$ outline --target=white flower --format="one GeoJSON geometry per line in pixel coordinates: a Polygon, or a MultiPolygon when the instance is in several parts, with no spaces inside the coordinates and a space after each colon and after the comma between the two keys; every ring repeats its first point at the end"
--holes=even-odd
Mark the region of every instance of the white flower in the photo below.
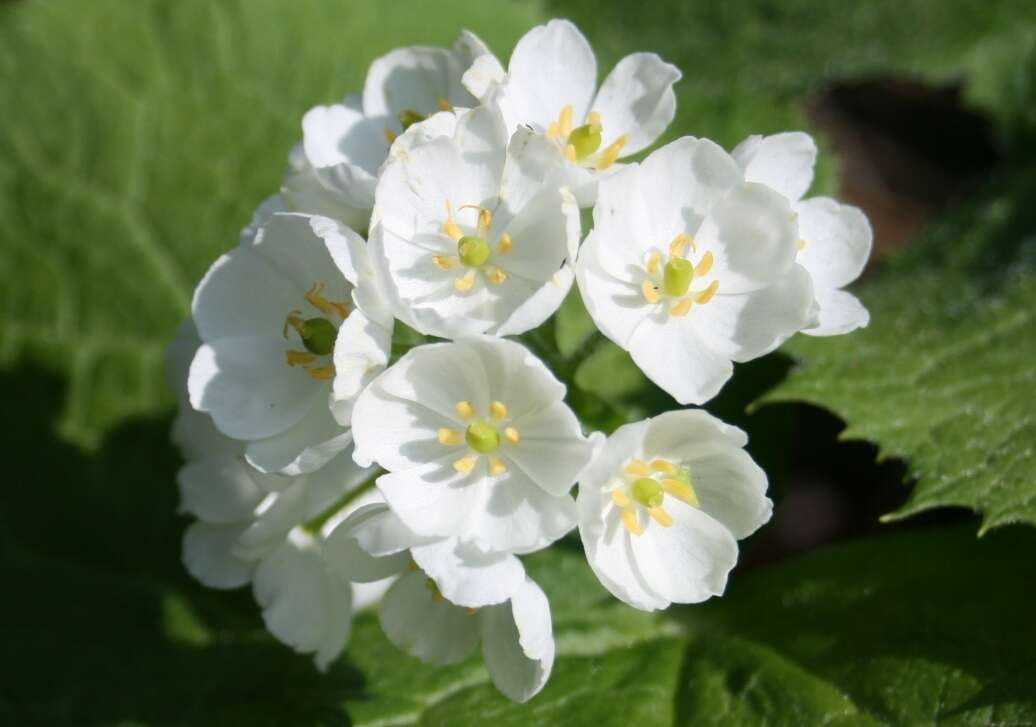
{"type": "Polygon", "coordinates": [[[192,406],[211,415],[220,432],[244,441],[247,460],[261,470],[294,474],[315,470],[349,444],[351,436],[346,426],[351,402],[347,397],[387,361],[391,332],[389,315],[371,302],[377,295],[355,296],[364,306],[356,311],[352,293],[368,263],[363,241],[356,233],[328,219],[297,214],[274,213],[260,226],[254,237],[217,260],[195,290],[192,311],[203,344],[191,363],[188,386],[192,406]],[[344,361],[355,351],[365,364],[348,367],[339,396],[332,396],[331,381],[337,372],[331,353],[344,361]]]}
{"type": "Polygon", "coordinates": [[[872,230],[866,217],[861,210],[826,197],[801,198],[812,184],[817,149],[811,137],[800,131],[766,136],[750,136],[733,150],[733,155],[743,170],[747,180],[768,185],[788,199],[798,216],[800,249],[797,260],[812,276],[815,297],[819,310],[817,323],[802,330],[806,334],[820,336],[844,334],[868,324],[870,315],[856,297],[842,289],[860,275],[870,254],[872,243],[872,230]]]}
{"type": "Polygon", "coordinates": [[[620,60],[597,91],[597,67],[593,50],[581,32],[568,20],[553,20],[528,32],[521,38],[513,51],[506,74],[497,59],[489,54],[480,55],[464,77],[465,85],[482,100],[499,104],[511,133],[523,125],[547,136],[554,146],[553,162],[563,170],[562,180],[572,187],[581,204],[593,204],[596,174],[609,169],[617,160],[639,152],[655,142],[675,116],[676,101],[672,85],[682,77],[679,70],[652,53],[634,53],[620,60]]]}
{"type": "Polygon", "coordinates": [[[376,482],[390,507],[410,530],[425,537],[460,537],[486,552],[529,552],[546,546],[572,529],[576,512],[569,491],[591,453],[591,445],[581,433],[577,419],[562,400],[566,390],[536,357],[515,342],[482,336],[449,343],[424,345],[413,349],[371,383],[357,401],[353,414],[356,461],[365,466],[374,460],[389,472],[376,482]]]}
{"type": "Polygon", "coordinates": [[[748,440],[739,429],[726,425],[702,410],[681,410],[620,427],[607,441],[580,478],[578,500],[580,533],[589,563],[604,586],[619,599],[643,610],[663,609],[672,603],[696,603],[723,592],[728,573],[737,560],[737,540],[748,536],[771,517],[772,504],[766,495],[766,476],[742,448],[748,440]]]}
{"type": "Polygon", "coordinates": [[[402,573],[386,594],[378,612],[385,635],[402,650],[427,662],[441,666],[465,660],[479,641],[491,678],[498,689],[511,699],[523,703],[540,691],[549,677],[555,655],[549,604],[543,591],[526,575],[520,561],[511,554],[488,555],[454,538],[436,541],[425,540],[407,530],[401,521],[383,505],[372,505],[354,512],[329,535],[324,553],[330,569],[351,580],[379,578],[390,572],[402,573]]]}
{"type": "Polygon", "coordinates": [[[362,95],[350,95],[340,104],[312,108],[303,119],[303,143],[292,156],[291,167],[283,192],[293,209],[329,216],[359,230],[365,229],[374,200],[375,185],[379,170],[397,136],[410,126],[438,111],[471,107],[477,102],[461,85],[461,77],[477,56],[488,53],[486,46],[472,33],[463,31],[452,49],[419,46],[396,49],[374,61],[369,69],[362,95]]]}
{"type": "Polygon", "coordinates": [[[581,250],[577,268],[581,296],[599,329],[629,353],[644,373],[681,403],[703,403],[716,394],[732,373],[732,361],[745,362],[770,351],[809,322],[814,307],[809,274],[796,262],[796,224],[787,200],[764,185],[744,182],[735,160],[713,142],[686,137],[659,149],[638,165],[632,165],[602,180],[594,213],[595,226],[581,250]]]}
{"type": "Polygon", "coordinates": [[[394,315],[423,333],[448,338],[474,333],[517,334],[538,326],[557,309],[573,282],[572,268],[580,235],[579,210],[568,191],[546,183],[529,162],[542,152],[542,142],[519,133],[509,145],[499,114],[491,107],[479,107],[459,117],[452,135],[416,139],[410,148],[386,163],[378,182],[370,242],[371,256],[381,272],[395,304],[394,315]]]}

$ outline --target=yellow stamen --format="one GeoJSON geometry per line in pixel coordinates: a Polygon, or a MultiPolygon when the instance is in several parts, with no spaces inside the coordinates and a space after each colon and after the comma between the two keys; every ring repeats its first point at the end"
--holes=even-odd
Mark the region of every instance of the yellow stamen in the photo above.
{"type": "Polygon", "coordinates": [[[322,294],[325,287],[324,283],[319,282],[314,284],[310,290],[304,296],[307,301],[316,308],[327,315],[336,315],[344,319],[349,315],[349,309],[345,304],[328,300],[322,294]]]}
{"type": "Polygon", "coordinates": [[[678,473],[678,468],[668,460],[656,459],[651,462],[651,469],[663,473],[672,475],[678,473]]]}
{"type": "Polygon", "coordinates": [[[564,158],[569,161],[575,162],[577,158],[576,148],[571,144],[567,144],[564,149],[563,154],[564,158]]]}
{"type": "Polygon", "coordinates": [[[452,111],[453,107],[451,103],[446,99],[440,96],[437,100],[437,106],[439,110],[444,111],[452,111]]]}
{"type": "Polygon", "coordinates": [[[591,111],[587,117],[587,124],[591,125],[602,126],[602,118],[599,112],[591,111]]]}
{"type": "Polygon", "coordinates": [[[671,306],[670,311],[670,315],[677,317],[682,317],[687,315],[693,304],[691,298],[683,298],[671,306]]]}
{"type": "Polygon", "coordinates": [[[305,351],[300,351],[290,350],[286,352],[288,366],[304,365],[312,363],[316,358],[315,354],[305,351]]]}
{"type": "Polygon", "coordinates": [[[507,273],[499,268],[494,268],[488,275],[488,279],[495,284],[501,284],[506,281],[508,277],[507,273]]]}
{"type": "Polygon", "coordinates": [[[713,252],[707,251],[699,262],[695,267],[694,271],[696,276],[702,276],[708,273],[712,268],[714,260],[713,252]]]}
{"type": "Polygon", "coordinates": [[[432,600],[437,603],[441,603],[445,600],[441,593],[436,589],[432,594],[432,600]]]}
{"type": "Polygon", "coordinates": [[[694,302],[698,304],[704,304],[710,301],[717,291],[719,286],[719,280],[713,280],[706,289],[694,295],[694,302]]]}
{"type": "Polygon", "coordinates": [[[466,274],[455,279],[454,284],[455,289],[460,292],[467,292],[473,288],[475,281],[475,274],[474,270],[469,270],[466,274]]]}
{"type": "Polygon", "coordinates": [[[628,134],[624,134],[603,150],[595,166],[598,171],[604,171],[614,164],[617,160],[623,148],[628,142],[629,138],[628,134]]]}
{"type": "Polygon", "coordinates": [[[643,527],[639,524],[635,510],[631,507],[623,510],[622,517],[623,523],[626,529],[633,535],[639,535],[643,533],[643,527]]]}
{"type": "Polygon", "coordinates": [[[455,241],[460,240],[464,235],[461,229],[454,220],[452,207],[448,201],[446,203],[447,215],[447,219],[443,226],[443,231],[446,236],[455,241]]]}
{"type": "Polygon", "coordinates": [[[478,210],[477,232],[480,237],[485,237],[491,229],[493,216],[491,211],[478,205],[464,205],[457,209],[473,209],[478,210]]]}
{"type": "Polygon", "coordinates": [[[442,270],[448,270],[452,269],[454,265],[453,260],[450,256],[440,255],[435,255],[432,259],[434,264],[442,270]]]}
{"type": "Polygon", "coordinates": [[[797,245],[798,249],[801,250],[805,249],[808,243],[805,239],[799,239],[797,245]]]}
{"type": "Polygon", "coordinates": [[[622,489],[616,489],[611,492],[611,496],[614,503],[617,506],[621,509],[629,508],[631,504],[628,496],[622,489]]]}
{"type": "Polygon", "coordinates": [[[507,415],[508,411],[506,405],[499,401],[493,401],[490,406],[490,413],[493,418],[498,421],[503,420],[507,415]]]}
{"type": "Polygon", "coordinates": [[[676,479],[671,478],[667,478],[660,481],[664,491],[689,505],[695,507],[699,507],[699,501],[693,487],[686,483],[676,479]]]}
{"type": "Polygon", "coordinates": [[[683,257],[687,247],[691,242],[691,237],[685,233],[680,233],[674,237],[669,246],[669,255],[673,257],[683,257]]]}
{"type": "Polygon", "coordinates": [[[477,462],[477,457],[473,456],[466,456],[455,461],[453,464],[454,469],[458,472],[464,474],[471,472],[477,462]]]}
{"type": "Polygon", "coordinates": [[[503,233],[500,237],[497,246],[498,251],[502,254],[510,252],[513,246],[513,239],[509,233],[503,233]]]}
{"type": "Polygon", "coordinates": [[[653,304],[658,302],[660,296],[656,285],[651,280],[643,280],[641,287],[642,294],[646,301],[653,304]]]}
{"type": "Polygon", "coordinates": [[[477,608],[472,607],[468,607],[464,609],[468,615],[473,615],[477,614],[479,609],[477,608]]]}
{"type": "Polygon", "coordinates": [[[496,457],[492,457],[490,460],[490,466],[489,470],[491,475],[496,476],[500,476],[507,472],[507,468],[503,461],[496,457]]]}
{"type": "Polygon", "coordinates": [[[462,433],[448,428],[440,428],[438,431],[438,439],[439,443],[448,446],[458,446],[464,442],[464,438],[462,433]]]}
{"type": "Polygon", "coordinates": [[[282,329],[283,337],[288,338],[288,328],[291,327],[300,332],[305,319],[301,318],[301,311],[295,310],[289,312],[282,329]]]}
{"type": "Polygon", "coordinates": [[[393,144],[397,136],[392,130],[385,126],[384,131],[384,135],[387,143],[390,147],[393,144]]]}
{"type": "Polygon", "coordinates": [[[660,525],[667,528],[673,525],[673,519],[663,508],[658,507],[656,508],[651,508],[649,511],[650,516],[660,525]]]}
{"type": "Polygon", "coordinates": [[[330,365],[322,367],[316,367],[305,369],[313,379],[320,381],[331,380],[334,376],[335,370],[333,365],[330,365]]]}
{"type": "Polygon", "coordinates": [[[646,267],[648,273],[652,275],[656,275],[660,272],[661,254],[656,251],[649,255],[646,267]]]}
{"type": "Polygon", "coordinates": [[[625,472],[631,476],[637,477],[650,475],[650,469],[645,461],[638,459],[633,459],[624,468],[625,472]]]}
{"type": "Polygon", "coordinates": [[[506,440],[512,444],[518,444],[520,440],[519,431],[513,427],[507,427],[504,431],[504,436],[506,440]]]}
{"type": "Polygon", "coordinates": [[[566,105],[561,111],[559,116],[558,123],[559,130],[563,136],[567,137],[572,132],[572,119],[574,110],[572,105],[566,105]]]}
{"type": "Polygon", "coordinates": [[[476,414],[470,402],[465,400],[458,402],[455,406],[455,410],[460,417],[465,420],[472,418],[476,414]]]}
{"type": "Polygon", "coordinates": [[[560,128],[557,122],[552,122],[548,127],[546,133],[547,138],[551,140],[555,140],[559,138],[561,134],[560,128]]]}

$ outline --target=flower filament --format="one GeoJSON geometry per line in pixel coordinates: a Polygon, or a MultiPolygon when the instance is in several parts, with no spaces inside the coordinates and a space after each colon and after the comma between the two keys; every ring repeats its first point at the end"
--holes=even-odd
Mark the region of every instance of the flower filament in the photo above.
{"type": "Polygon", "coordinates": [[[286,354],[287,364],[292,367],[302,366],[313,379],[321,381],[333,378],[335,370],[333,364],[327,362],[325,357],[333,353],[339,325],[349,314],[349,309],[346,304],[329,300],[323,294],[325,285],[319,282],[314,284],[304,296],[305,300],[323,315],[304,318],[302,312],[298,310],[290,311],[283,326],[282,333],[285,338],[289,338],[289,329],[294,329],[299,338],[304,350],[288,350],[286,354]],[[338,323],[331,322],[338,318],[338,323]]]}
{"type": "Polygon", "coordinates": [[[507,472],[507,466],[496,453],[502,445],[517,445],[521,439],[518,430],[512,426],[507,426],[508,410],[504,402],[494,401],[490,404],[488,418],[477,418],[475,409],[469,401],[459,401],[454,408],[459,418],[468,423],[463,430],[446,427],[438,429],[437,437],[440,444],[450,447],[467,445],[469,452],[453,462],[453,468],[464,475],[471,472],[478,463],[481,455],[487,455],[490,475],[499,476],[507,472]]]}
{"type": "Polygon", "coordinates": [[[718,291],[719,281],[714,279],[706,286],[695,289],[694,283],[708,274],[713,267],[714,257],[712,251],[706,251],[694,265],[686,255],[689,248],[692,253],[698,252],[692,236],[681,232],[670,243],[667,256],[657,250],[650,253],[645,264],[646,274],[641,284],[641,294],[648,303],[655,304],[666,301],[670,315],[677,317],[686,316],[694,304],[701,305],[709,302],[718,291]]]}
{"type": "MultiPolygon", "coordinates": [[[[490,283],[497,285],[504,283],[509,275],[490,260],[494,255],[494,250],[488,240],[492,230],[493,214],[489,209],[476,205],[462,205],[458,210],[471,209],[478,211],[474,232],[466,232],[456,220],[452,205],[447,201],[446,205],[447,215],[441,231],[456,244],[456,255],[444,254],[432,255],[432,262],[442,270],[451,270],[458,266],[468,269],[453,280],[455,291],[465,293],[474,289],[478,277],[476,273],[481,272],[490,283]]],[[[513,249],[514,241],[509,233],[503,232],[496,241],[495,252],[499,255],[505,255],[513,249]]]]}
{"type": "Polygon", "coordinates": [[[649,463],[637,458],[629,460],[623,469],[623,481],[610,493],[613,504],[620,510],[624,527],[633,535],[640,535],[644,532],[646,523],[640,513],[644,512],[661,527],[671,527],[674,519],[664,507],[666,495],[671,496],[693,507],[700,507],[692,482],[690,470],[663,459],[656,459],[649,463]]]}
{"type": "Polygon", "coordinates": [[[546,136],[560,145],[564,157],[569,161],[592,167],[600,171],[604,171],[614,164],[629,139],[628,134],[624,134],[602,150],[599,151],[603,138],[603,126],[601,114],[593,110],[587,116],[586,123],[573,129],[573,105],[566,105],[561,109],[558,119],[548,126],[546,136]]]}

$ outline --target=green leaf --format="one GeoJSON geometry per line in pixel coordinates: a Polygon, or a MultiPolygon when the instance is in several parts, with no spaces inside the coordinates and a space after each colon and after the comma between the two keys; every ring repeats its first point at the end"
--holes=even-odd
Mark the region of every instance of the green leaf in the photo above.
{"type": "Polygon", "coordinates": [[[451,45],[462,28],[472,29],[503,55],[541,17],[533,2],[471,3],[459,0],[437,3],[434,12],[417,0],[382,3],[260,0],[98,0],[94,2],[26,0],[0,9],[0,247],[0,365],[30,359],[68,376],[71,384],[60,429],[79,444],[97,444],[99,435],[127,416],[157,411],[169,403],[162,371],[162,350],[188,310],[193,286],[217,255],[233,246],[256,205],[278,188],[289,149],[300,137],[301,116],[312,104],[332,102],[361,89],[368,63],[393,47],[411,44],[451,45]]]}

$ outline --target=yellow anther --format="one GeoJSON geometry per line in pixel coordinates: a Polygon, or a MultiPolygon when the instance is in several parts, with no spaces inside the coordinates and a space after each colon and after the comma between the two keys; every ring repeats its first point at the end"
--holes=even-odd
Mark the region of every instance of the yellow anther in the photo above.
{"type": "Polygon", "coordinates": [[[667,478],[660,481],[664,491],[689,505],[695,507],[699,507],[699,501],[695,491],[691,485],[674,478],[667,478]]]}
{"type": "Polygon", "coordinates": [[[621,509],[629,508],[631,504],[629,497],[622,489],[616,489],[611,492],[611,496],[614,503],[617,506],[621,509]]]}
{"type": "Polygon", "coordinates": [[[455,406],[455,411],[463,420],[467,420],[475,416],[475,412],[470,402],[465,400],[458,402],[455,406]]]}
{"type": "Polygon", "coordinates": [[[384,131],[384,135],[387,143],[390,147],[393,144],[397,136],[392,130],[385,126],[384,131]]]}
{"type": "Polygon", "coordinates": [[[623,510],[622,517],[623,523],[626,529],[633,535],[639,535],[643,533],[643,528],[638,521],[636,511],[631,507],[623,510]]]}
{"type": "Polygon", "coordinates": [[[507,441],[512,444],[518,444],[520,440],[520,436],[518,430],[513,427],[508,427],[504,429],[504,436],[507,441]]]}
{"type": "Polygon", "coordinates": [[[478,205],[463,205],[457,209],[474,209],[478,211],[477,231],[479,236],[485,237],[491,229],[493,216],[491,211],[478,205]]]}
{"type": "Polygon", "coordinates": [[[557,122],[552,122],[548,127],[546,133],[547,138],[551,140],[555,140],[559,138],[561,134],[560,128],[557,122]]]}
{"type": "Polygon", "coordinates": [[[693,304],[691,298],[683,298],[672,305],[669,312],[671,316],[678,317],[686,316],[690,310],[693,304]]]}
{"type": "Polygon", "coordinates": [[[660,273],[661,254],[657,251],[650,254],[647,261],[646,269],[649,274],[656,275],[660,273]]]}
{"type": "Polygon", "coordinates": [[[799,250],[804,250],[807,245],[807,241],[804,239],[799,239],[797,243],[797,246],[799,250]]]}
{"type": "Polygon", "coordinates": [[[432,594],[432,600],[437,603],[441,603],[445,600],[441,593],[436,589],[432,594]]]}
{"type": "Polygon", "coordinates": [[[499,268],[494,268],[488,275],[488,279],[495,284],[501,284],[507,280],[508,274],[499,268]]]}
{"type": "Polygon", "coordinates": [[[282,329],[283,337],[287,338],[289,326],[300,332],[305,320],[301,317],[301,311],[294,310],[289,312],[282,329]]]}
{"type": "Polygon", "coordinates": [[[696,276],[702,276],[708,273],[712,268],[714,261],[714,257],[712,251],[706,251],[702,258],[695,267],[694,271],[696,276]]]}
{"type": "Polygon", "coordinates": [[[657,303],[660,297],[657,286],[651,280],[643,280],[641,287],[642,294],[645,300],[652,304],[657,303]]]}
{"type": "Polygon", "coordinates": [[[446,203],[447,214],[447,218],[443,225],[443,231],[446,236],[455,241],[459,240],[463,236],[463,232],[454,220],[452,207],[448,200],[446,203]]]}
{"type": "Polygon", "coordinates": [[[300,351],[290,350],[286,352],[287,362],[289,366],[305,365],[313,362],[316,358],[315,354],[305,351],[300,351]]]}
{"type": "Polygon", "coordinates": [[[658,507],[656,508],[651,508],[649,511],[650,516],[660,525],[667,528],[673,525],[673,519],[663,508],[658,507]]]}
{"type": "Polygon", "coordinates": [[[673,257],[683,257],[687,247],[691,242],[691,237],[685,233],[680,233],[674,237],[669,246],[669,255],[673,257]]]}
{"type": "Polygon", "coordinates": [[[439,443],[448,446],[458,446],[464,442],[464,438],[461,432],[447,428],[440,428],[438,431],[438,439],[439,443]]]}
{"type": "Polygon", "coordinates": [[[491,475],[498,476],[505,474],[507,471],[507,467],[503,461],[496,457],[491,457],[489,469],[491,475]]]}
{"type": "Polygon", "coordinates": [[[450,270],[455,266],[452,257],[443,255],[434,255],[432,259],[434,264],[442,270],[450,270]]]}
{"type": "Polygon", "coordinates": [[[327,315],[336,315],[343,319],[347,317],[349,313],[349,308],[345,304],[328,300],[322,294],[325,287],[324,283],[319,282],[314,284],[308,292],[304,296],[307,301],[316,308],[327,315]]]}
{"type": "Polygon", "coordinates": [[[493,418],[498,421],[502,420],[507,417],[508,410],[505,404],[499,401],[493,401],[490,405],[490,413],[493,418]]]}
{"type": "Polygon", "coordinates": [[[678,473],[678,468],[668,460],[656,459],[651,462],[650,466],[652,470],[672,475],[678,473]]]}
{"type": "Polygon", "coordinates": [[[637,477],[650,475],[651,472],[646,462],[639,459],[633,459],[624,467],[624,471],[631,476],[637,477]]]}
{"type": "Polygon", "coordinates": [[[600,113],[595,111],[591,111],[587,117],[587,123],[590,125],[602,125],[602,118],[600,113]]]}
{"type": "Polygon", "coordinates": [[[440,111],[453,111],[453,106],[449,101],[443,97],[438,97],[437,102],[437,106],[440,111]]]}
{"type": "Polygon", "coordinates": [[[479,609],[478,608],[470,607],[466,607],[465,610],[468,615],[473,615],[477,614],[479,609]]]}
{"type": "Polygon", "coordinates": [[[306,370],[313,379],[320,381],[330,380],[334,377],[335,369],[333,365],[327,365],[329,366],[307,368],[306,370]]]}
{"type": "Polygon", "coordinates": [[[503,233],[500,237],[497,244],[497,248],[500,253],[503,254],[510,252],[513,247],[513,239],[509,233],[503,233]]]}
{"type": "Polygon", "coordinates": [[[567,144],[563,151],[563,155],[566,160],[573,162],[575,162],[577,158],[577,153],[575,147],[571,144],[567,144]]]}
{"type": "Polygon", "coordinates": [[[624,134],[602,151],[595,166],[598,171],[603,171],[607,169],[615,163],[619,157],[623,148],[628,142],[629,138],[628,134],[624,134]]]}
{"type": "Polygon", "coordinates": [[[467,292],[473,288],[475,281],[475,274],[474,270],[469,270],[466,274],[455,279],[454,284],[455,289],[460,292],[467,292]]]}
{"type": "Polygon", "coordinates": [[[558,127],[561,134],[566,137],[571,133],[573,127],[572,125],[572,121],[574,110],[572,105],[567,105],[561,110],[558,121],[558,127]]]}
{"type": "Polygon", "coordinates": [[[456,471],[462,474],[466,474],[472,471],[477,462],[477,457],[473,456],[466,456],[453,462],[453,466],[456,471]]]}
{"type": "Polygon", "coordinates": [[[704,304],[710,301],[717,292],[719,285],[719,280],[713,280],[709,285],[709,286],[702,291],[694,295],[694,302],[698,304],[704,304]]]}

